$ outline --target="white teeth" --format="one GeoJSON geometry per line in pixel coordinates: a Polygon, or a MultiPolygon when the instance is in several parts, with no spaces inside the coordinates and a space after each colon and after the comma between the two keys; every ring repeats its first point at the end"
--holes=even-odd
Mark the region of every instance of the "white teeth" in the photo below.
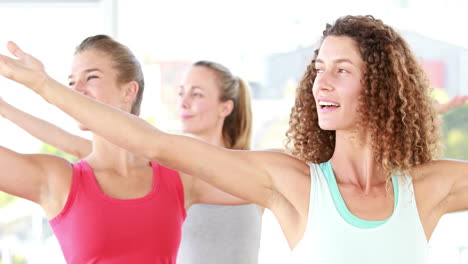
{"type": "Polygon", "coordinates": [[[324,106],[340,106],[337,104],[329,102],[319,101],[319,105],[324,106]]]}

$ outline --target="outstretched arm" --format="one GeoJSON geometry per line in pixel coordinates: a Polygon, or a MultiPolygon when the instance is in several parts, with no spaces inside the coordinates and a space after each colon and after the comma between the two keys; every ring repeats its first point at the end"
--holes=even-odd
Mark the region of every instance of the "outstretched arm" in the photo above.
{"type": "Polygon", "coordinates": [[[298,192],[292,188],[284,187],[283,181],[278,179],[287,175],[292,179],[294,175],[307,175],[308,167],[302,162],[285,154],[274,152],[260,152],[229,150],[214,146],[193,138],[165,133],[138,117],[109,106],[102,104],[60,84],[51,78],[45,73],[42,63],[22,51],[14,44],[10,42],[8,46],[10,52],[18,58],[17,60],[4,56],[0,56],[0,74],[32,89],[49,102],[55,105],[94,132],[104,137],[108,140],[134,153],[139,154],[173,169],[201,178],[205,181],[233,195],[263,206],[268,207],[285,200],[294,205],[296,199],[290,198],[298,192]],[[284,191],[279,191],[280,186],[284,191]]]}
{"type": "Polygon", "coordinates": [[[65,160],[56,156],[40,154],[20,154],[3,147],[0,147],[0,185],[0,191],[32,201],[43,206],[49,216],[56,215],[64,204],[71,181],[71,168],[69,163],[65,160]]]}
{"type": "Polygon", "coordinates": [[[90,141],[84,138],[72,134],[48,122],[22,111],[6,102],[0,97],[0,114],[4,117],[17,125],[33,136],[46,143],[55,147],[80,159],[82,159],[91,153],[92,149],[92,145],[90,141]]]}
{"type": "Polygon", "coordinates": [[[460,96],[462,95],[457,95],[452,98],[446,103],[442,104],[436,101],[434,101],[434,106],[438,114],[445,114],[451,110],[456,108],[465,104],[468,99],[468,95],[466,95],[460,96]]]}
{"type": "Polygon", "coordinates": [[[416,166],[413,170],[416,180],[422,186],[426,186],[420,194],[424,197],[421,200],[432,205],[429,208],[431,212],[435,209],[440,215],[451,212],[466,210],[468,210],[468,176],[466,172],[468,171],[468,162],[457,160],[436,160],[416,166]]]}

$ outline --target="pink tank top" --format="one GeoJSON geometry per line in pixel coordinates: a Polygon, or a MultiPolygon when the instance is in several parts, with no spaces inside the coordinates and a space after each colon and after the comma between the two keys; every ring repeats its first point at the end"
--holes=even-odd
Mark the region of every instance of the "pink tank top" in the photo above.
{"type": "Polygon", "coordinates": [[[61,213],[50,221],[51,226],[59,242],[66,260],[68,264],[101,263],[105,264],[130,263],[147,263],[170,264],[176,263],[176,259],[181,237],[181,227],[186,215],[184,203],[183,187],[178,173],[155,163],[151,163],[153,170],[153,186],[149,194],[141,198],[124,200],[107,196],[99,187],[91,167],[84,160],[73,165],[73,179],[68,199],[61,213]]]}

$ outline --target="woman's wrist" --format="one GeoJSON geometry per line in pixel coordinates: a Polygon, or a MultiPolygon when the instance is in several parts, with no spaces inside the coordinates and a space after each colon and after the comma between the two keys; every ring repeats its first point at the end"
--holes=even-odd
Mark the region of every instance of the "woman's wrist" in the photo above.
{"type": "Polygon", "coordinates": [[[7,118],[7,113],[8,107],[11,107],[11,105],[10,105],[5,101],[1,98],[0,99],[0,116],[4,117],[2,118],[7,118]]]}

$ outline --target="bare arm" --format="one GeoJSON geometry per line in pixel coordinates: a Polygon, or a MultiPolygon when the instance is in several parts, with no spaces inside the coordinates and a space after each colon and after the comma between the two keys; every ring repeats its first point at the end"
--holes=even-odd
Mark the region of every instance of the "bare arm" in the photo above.
{"type": "Polygon", "coordinates": [[[417,182],[426,187],[421,194],[425,196],[419,200],[432,204],[428,209],[429,211],[436,210],[441,215],[446,213],[459,211],[468,210],[468,162],[456,160],[437,160],[417,166],[414,170],[417,177],[417,182]]]}
{"type": "Polygon", "coordinates": [[[309,167],[303,162],[289,155],[277,152],[265,152],[230,150],[224,149],[193,138],[165,133],[138,117],[95,101],[60,84],[51,78],[45,73],[42,63],[31,56],[23,52],[14,43],[9,43],[9,51],[19,59],[13,59],[0,54],[0,74],[32,89],[49,102],[55,105],[94,132],[131,152],[144,156],[165,166],[184,173],[198,177],[223,191],[272,210],[280,223],[292,249],[301,238],[306,226],[308,212],[310,189],[309,167]]]}
{"type": "Polygon", "coordinates": [[[198,178],[194,177],[193,195],[195,203],[209,203],[231,205],[236,205],[249,204],[250,202],[222,191],[219,189],[198,178]]]}
{"type": "Polygon", "coordinates": [[[246,200],[270,208],[273,197],[279,194],[272,177],[279,177],[282,166],[289,169],[283,169],[287,176],[287,170],[295,170],[306,165],[288,155],[276,152],[261,152],[230,150],[211,145],[203,141],[189,137],[164,133],[138,117],[95,101],[60,85],[54,81],[49,81],[42,94],[49,102],[53,103],[93,131],[114,143],[132,152],[146,157],[172,169],[194,176],[198,177],[219,189],[246,200]],[[83,107],[89,111],[82,111],[83,107]]]}
{"type": "Polygon", "coordinates": [[[92,150],[92,145],[90,141],[84,138],[72,134],[48,122],[31,115],[9,104],[0,97],[0,114],[4,117],[17,125],[33,136],[46,143],[55,147],[80,159],[82,159],[90,154],[92,150]]]}
{"type": "MultiPolygon", "coordinates": [[[[231,205],[241,205],[252,204],[251,202],[229,194],[195,177],[187,176],[193,179],[192,191],[188,202],[187,200],[185,205],[187,210],[191,205],[198,203],[203,204],[231,205]]],[[[259,205],[256,206],[261,216],[264,211],[264,207],[259,205]]]]}
{"type": "Polygon", "coordinates": [[[465,104],[468,99],[468,95],[462,95],[464,96],[457,95],[452,98],[446,103],[442,104],[437,101],[434,101],[434,106],[438,114],[445,114],[451,110],[461,106],[465,104]]]}
{"type": "Polygon", "coordinates": [[[29,200],[47,207],[54,203],[53,200],[57,201],[57,197],[65,197],[67,194],[57,190],[67,191],[65,187],[69,184],[71,179],[69,172],[69,164],[63,159],[51,155],[25,154],[20,154],[3,147],[0,147],[0,182],[0,190],[10,194],[16,196],[29,200]]]}
{"type": "Polygon", "coordinates": [[[468,162],[464,161],[446,160],[440,162],[440,168],[436,171],[440,171],[440,177],[447,178],[447,183],[449,187],[447,195],[444,200],[443,204],[446,212],[453,212],[465,210],[468,210],[468,162]]]}
{"type": "MultiPolygon", "coordinates": [[[[425,169],[432,172],[433,178],[436,183],[436,192],[442,197],[442,201],[440,204],[441,213],[454,212],[464,210],[468,210],[468,177],[466,173],[468,170],[468,162],[449,160],[440,160],[429,163],[427,167],[432,169],[425,169]]],[[[446,103],[442,104],[435,102],[436,109],[439,114],[445,114],[451,110],[459,107],[465,104],[468,99],[468,95],[456,95],[446,103]]],[[[429,172],[427,174],[431,175],[429,172]]]]}
{"type": "Polygon", "coordinates": [[[14,44],[10,42],[8,47],[11,53],[20,59],[16,60],[5,56],[0,56],[0,74],[32,89],[49,102],[55,105],[96,133],[131,152],[145,156],[168,167],[200,178],[224,191],[241,198],[266,207],[270,207],[272,200],[276,201],[280,192],[273,178],[305,171],[307,166],[302,162],[285,154],[274,152],[260,152],[228,150],[211,145],[199,140],[188,137],[164,133],[145,121],[135,116],[112,107],[99,103],[64,86],[52,79],[45,73],[42,63],[22,51],[14,44]]]}

